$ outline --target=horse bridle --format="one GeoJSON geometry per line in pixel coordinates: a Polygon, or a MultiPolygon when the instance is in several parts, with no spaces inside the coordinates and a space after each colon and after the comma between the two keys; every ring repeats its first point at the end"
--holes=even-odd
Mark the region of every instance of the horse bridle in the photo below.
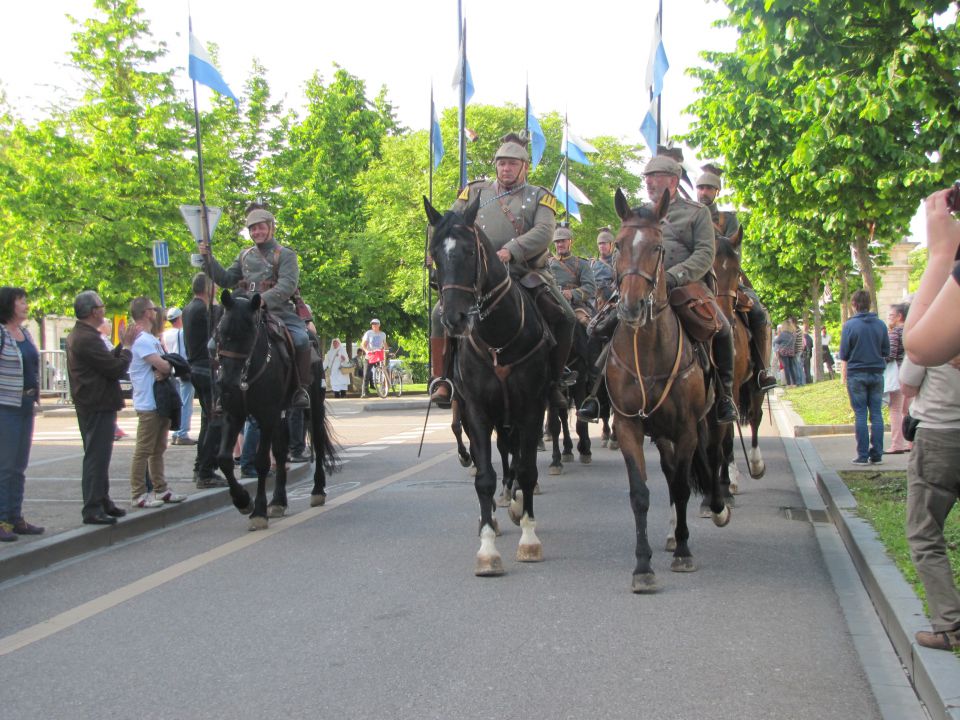
{"type": "Polygon", "coordinates": [[[215,350],[217,358],[222,357],[244,361],[239,384],[241,392],[246,393],[249,387],[253,383],[264,373],[272,358],[271,344],[267,341],[267,353],[263,364],[257,373],[252,378],[248,378],[254,351],[262,330],[265,326],[264,312],[263,307],[256,309],[255,332],[250,346],[246,353],[222,349],[219,326],[215,334],[216,345],[215,350]]]}
{"type": "MultiPolygon", "coordinates": [[[[655,297],[659,284],[660,272],[665,256],[665,250],[661,241],[657,246],[657,259],[652,275],[640,268],[632,268],[622,273],[616,270],[616,276],[617,290],[620,297],[617,310],[618,318],[623,322],[633,327],[640,327],[648,321],[652,322],[669,305],[668,301],[658,306],[655,297]],[[638,319],[634,321],[628,320],[622,313],[620,304],[624,296],[621,287],[623,280],[630,276],[637,276],[642,278],[650,284],[651,288],[648,294],[640,300],[640,314],[638,319]]],[[[647,228],[635,223],[625,223],[620,227],[632,229],[638,232],[647,228]]]]}

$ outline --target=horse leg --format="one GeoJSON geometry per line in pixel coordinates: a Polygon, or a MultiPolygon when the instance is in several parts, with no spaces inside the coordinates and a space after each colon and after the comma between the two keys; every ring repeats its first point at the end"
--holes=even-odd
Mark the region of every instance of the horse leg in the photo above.
{"type": "MultiPolygon", "coordinates": [[[[516,484],[515,481],[515,468],[511,466],[508,443],[505,437],[501,438],[501,434],[498,432],[497,437],[496,446],[501,459],[502,475],[502,486],[501,493],[497,500],[497,507],[509,507],[512,499],[516,484]]],[[[496,534],[500,534],[499,528],[496,534]]]]}
{"type": "Polygon", "coordinates": [[[668,552],[676,551],[677,543],[676,536],[677,516],[676,503],[670,478],[675,476],[676,472],[672,442],[664,438],[659,441],[655,441],[658,447],[661,468],[667,481],[670,503],[670,519],[668,523],[668,532],[665,544],[664,550],[668,552]],[[660,443],[663,443],[666,449],[661,449],[660,443]]]}
{"type": "Polygon", "coordinates": [[[721,509],[724,501],[732,507],[732,496],[730,488],[731,481],[728,468],[732,460],[734,429],[732,423],[721,426],[710,425],[706,431],[712,434],[707,444],[707,464],[711,473],[716,473],[716,481],[710,483],[709,490],[705,491],[699,509],[699,517],[704,518],[710,518],[718,511],[718,501],[721,509]]]}
{"type": "Polygon", "coordinates": [[[277,428],[274,433],[272,443],[273,457],[278,459],[275,479],[273,496],[267,509],[267,515],[271,518],[283,517],[288,506],[288,501],[286,493],[286,482],[287,476],[286,461],[289,445],[288,425],[285,418],[281,416],[277,428]]]}
{"type": "Polygon", "coordinates": [[[650,502],[650,493],[648,488],[643,447],[644,438],[642,425],[637,419],[624,419],[623,441],[620,450],[624,460],[628,476],[630,505],[634,515],[636,532],[636,564],[632,577],[632,592],[637,593],[651,593],[657,590],[656,578],[651,563],[652,552],[647,535],[647,519],[650,502]]]}
{"type": "Polygon", "coordinates": [[[547,424],[552,444],[552,459],[548,471],[550,475],[561,475],[563,468],[560,447],[561,420],[559,411],[552,407],[547,409],[547,424]]]}
{"type": "Polygon", "coordinates": [[[750,476],[754,479],[759,479],[763,477],[765,473],[765,462],[759,447],[759,429],[763,416],[763,405],[764,393],[754,393],[751,399],[751,415],[750,419],[751,435],[751,446],[748,457],[748,468],[750,476]]]}
{"type": "Polygon", "coordinates": [[[661,466],[666,474],[674,509],[676,522],[674,533],[675,539],[674,558],[671,564],[671,570],[675,572],[692,572],[697,569],[689,547],[689,528],[687,522],[687,508],[691,492],[690,485],[691,457],[696,445],[696,436],[694,432],[693,443],[689,437],[680,437],[675,444],[663,438],[656,443],[661,455],[661,466]]]}
{"type": "Polygon", "coordinates": [[[464,443],[462,437],[463,431],[461,418],[460,403],[455,398],[451,403],[452,411],[451,428],[457,443],[457,447],[458,459],[462,467],[470,467],[472,462],[471,456],[464,443]]]}
{"type": "Polygon", "coordinates": [[[221,440],[217,456],[217,463],[228,482],[230,496],[235,507],[243,514],[249,514],[252,510],[251,498],[245,487],[237,480],[234,471],[233,449],[243,426],[244,420],[242,416],[225,415],[226,427],[221,435],[221,440]]]}
{"type": "MultiPolygon", "coordinates": [[[[261,420],[260,425],[261,432],[254,463],[258,474],[257,489],[249,524],[248,529],[252,531],[266,529],[268,525],[267,514],[266,484],[271,462],[272,435],[276,430],[271,423],[266,423],[261,420]]],[[[279,461],[278,463],[278,473],[280,472],[279,461]]]]}
{"type": "Polygon", "coordinates": [[[480,547],[476,557],[475,576],[498,576],[504,573],[502,559],[494,544],[497,533],[493,516],[494,500],[497,478],[491,460],[490,429],[475,431],[471,428],[469,436],[472,451],[477,468],[475,479],[475,487],[480,507],[480,518],[479,525],[480,547]]]}
{"type": "Polygon", "coordinates": [[[575,424],[575,428],[578,438],[577,448],[580,464],[590,464],[592,460],[591,443],[589,435],[589,427],[588,422],[577,420],[575,424]]]}
{"type": "Polygon", "coordinates": [[[536,425],[527,424],[521,426],[514,449],[519,457],[517,479],[520,487],[516,495],[522,502],[522,512],[519,522],[521,529],[521,536],[518,546],[516,558],[518,562],[540,562],[543,558],[542,545],[535,532],[536,526],[533,510],[533,501],[534,489],[537,483],[536,448],[536,425]]]}
{"type": "Polygon", "coordinates": [[[569,411],[565,409],[558,413],[563,435],[563,449],[562,460],[566,462],[573,462],[574,458],[573,453],[573,446],[569,424],[569,411]]]}
{"type": "Polygon", "coordinates": [[[618,438],[617,423],[616,417],[612,417],[610,425],[610,435],[608,443],[608,448],[614,451],[620,448],[620,443],[618,438]]]}

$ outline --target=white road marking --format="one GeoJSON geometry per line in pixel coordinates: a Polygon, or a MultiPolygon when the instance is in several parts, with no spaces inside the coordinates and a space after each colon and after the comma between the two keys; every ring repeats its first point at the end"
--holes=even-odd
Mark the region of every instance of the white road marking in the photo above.
{"type": "Polygon", "coordinates": [[[385,478],[359,487],[330,500],[323,506],[309,508],[292,516],[272,521],[268,529],[254,533],[248,533],[224,544],[175,564],[68,610],[46,620],[0,639],[0,656],[7,655],[69,628],[125,602],[162,586],[180,577],[315,518],[322,514],[411,476],[451,458],[456,451],[452,449],[385,478]]]}

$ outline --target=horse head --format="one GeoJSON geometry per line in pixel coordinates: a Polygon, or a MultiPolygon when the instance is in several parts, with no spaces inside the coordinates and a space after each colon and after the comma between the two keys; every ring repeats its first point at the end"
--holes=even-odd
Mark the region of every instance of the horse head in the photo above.
{"type": "Polygon", "coordinates": [[[480,294],[484,283],[487,258],[492,251],[474,225],[479,207],[479,195],[469,203],[462,214],[452,210],[442,215],[432,206],[428,199],[424,196],[424,206],[432,230],[428,249],[436,268],[436,277],[442,302],[441,323],[452,336],[463,336],[470,332],[479,313],[480,294]]]}
{"type": "Polygon", "coordinates": [[[215,331],[216,353],[221,362],[221,373],[219,381],[222,387],[239,386],[244,367],[248,363],[255,344],[258,324],[260,320],[261,296],[256,294],[249,298],[238,294],[233,294],[227,289],[223,289],[221,296],[221,301],[224,311],[215,331]]]}
{"type": "Polygon", "coordinates": [[[615,241],[619,254],[616,266],[616,274],[619,293],[618,315],[622,321],[638,327],[653,319],[658,311],[667,305],[667,290],[664,275],[664,251],[659,221],[666,215],[670,200],[669,192],[664,192],[659,203],[653,208],[646,206],[631,209],[622,191],[618,188],[615,197],[615,206],[622,223],[615,241]]]}
{"type": "Polygon", "coordinates": [[[713,267],[717,283],[717,299],[727,314],[732,315],[734,305],[740,280],[741,271],[740,250],[743,234],[741,226],[730,238],[719,234],[716,235],[716,252],[713,267]]]}

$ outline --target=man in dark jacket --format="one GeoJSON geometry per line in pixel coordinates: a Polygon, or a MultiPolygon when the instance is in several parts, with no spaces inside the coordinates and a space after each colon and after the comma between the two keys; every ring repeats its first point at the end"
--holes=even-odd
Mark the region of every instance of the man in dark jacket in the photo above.
{"type": "Polygon", "coordinates": [[[852,305],[856,314],[845,322],[842,329],[839,357],[841,361],[841,376],[846,385],[852,408],[855,414],[855,427],[857,446],[857,456],[851,462],[860,465],[882,463],[884,424],[881,409],[884,381],[885,357],[889,355],[889,338],[885,323],[880,320],[875,312],[870,312],[870,294],[865,290],[857,290],[852,297],[852,305]],[[869,437],[867,419],[868,411],[870,416],[869,437]]]}
{"type": "Polygon", "coordinates": [[[215,472],[217,465],[216,457],[219,447],[221,435],[220,421],[211,421],[211,415],[213,406],[210,356],[208,346],[210,327],[208,323],[208,305],[212,300],[214,289],[212,281],[203,273],[196,273],[192,282],[194,297],[184,308],[182,317],[186,358],[190,365],[192,382],[201,407],[200,431],[197,440],[197,451],[194,466],[194,480],[198,489],[225,486],[227,481],[215,472]]]}
{"type": "Polygon", "coordinates": [[[117,413],[124,405],[119,380],[128,370],[132,357],[130,349],[141,330],[132,322],[123,332],[120,345],[111,350],[107,349],[98,329],[103,322],[105,314],[104,303],[95,291],[83,291],[74,300],[74,310],[77,322],[67,339],[67,360],[71,394],[73,398],[84,449],[82,469],[83,522],[87,524],[115,524],[117,518],[126,515],[125,510],[117,507],[109,496],[109,472],[117,413]]]}

